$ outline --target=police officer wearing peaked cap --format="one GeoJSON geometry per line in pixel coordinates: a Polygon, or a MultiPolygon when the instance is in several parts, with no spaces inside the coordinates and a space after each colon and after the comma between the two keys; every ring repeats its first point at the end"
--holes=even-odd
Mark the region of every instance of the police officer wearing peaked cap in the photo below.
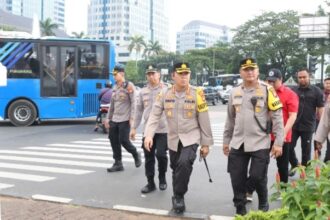
{"type": "MultiPolygon", "coordinates": [[[[145,147],[142,142],[142,147],[144,151],[145,161],[145,174],[147,178],[148,184],[141,189],[141,193],[148,193],[153,191],[157,188],[154,181],[155,171],[155,157],[157,158],[159,175],[159,189],[164,191],[167,187],[166,174],[168,164],[167,149],[167,125],[164,113],[160,120],[153,139],[153,145],[149,148],[145,147]]],[[[136,128],[140,125],[142,118],[146,126],[154,101],[155,102],[156,98],[159,93],[168,88],[160,80],[161,76],[159,71],[154,64],[147,67],[146,73],[148,84],[143,88],[141,90],[137,99],[135,119],[135,122],[130,135],[134,141],[136,133],[136,128]]]]}
{"type": "Polygon", "coordinates": [[[267,178],[267,173],[269,161],[270,135],[271,129],[269,125],[271,120],[273,124],[273,132],[275,136],[274,144],[272,147],[271,155],[277,157],[281,155],[284,136],[284,131],[282,113],[281,109],[282,105],[274,89],[267,84],[258,81],[259,71],[256,61],[252,58],[245,58],[240,63],[240,73],[243,83],[232,89],[228,102],[227,115],[223,137],[223,153],[228,156],[228,171],[230,174],[234,195],[233,201],[236,208],[236,214],[246,215],[246,186],[249,162],[251,161],[249,173],[250,179],[255,185],[259,200],[259,204],[258,209],[264,211],[269,209],[268,199],[267,178]]]}
{"type": "Polygon", "coordinates": [[[115,161],[112,167],[107,169],[108,172],[112,172],[123,171],[124,169],[122,162],[122,158],[121,145],[130,153],[131,153],[134,159],[136,167],[140,167],[142,162],[141,161],[141,157],[134,145],[133,145],[129,139],[129,135],[131,127],[133,126],[135,113],[135,88],[133,83],[125,81],[125,71],[123,65],[116,65],[113,70],[113,75],[115,79],[116,83],[114,87],[110,104],[110,108],[107,116],[107,120],[105,124],[108,129],[109,127],[109,137],[111,145],[113,152],[113,157],[115,161]]]}
{"type": "Polygon", "coordinates": [[[170,157],[170,165],[173,171],[172,174],[173,195],[172,200],[173,210],[177,213],[181,213],[185,211],[184,195],[186,194],[190,177],[192,172],[193,164],[196,158],[196,152],[199,145],[201,145],[200,153],[202,157],[206,157],[209,151],[209,145],[213,145],[213,140],[207,105],[202,89],[194,87],[189,84],[191,70],[188,63],[176,63],[174,67],[172,74],[174,85],[166,90],[161,92],[157,97],[145,129],[145,139],[144,143],[145,147],[151,147],[153,143],[153,137],[159,121],[163,112],[165,113],[166,119],[168,126],[168,145],[170,157]]]}

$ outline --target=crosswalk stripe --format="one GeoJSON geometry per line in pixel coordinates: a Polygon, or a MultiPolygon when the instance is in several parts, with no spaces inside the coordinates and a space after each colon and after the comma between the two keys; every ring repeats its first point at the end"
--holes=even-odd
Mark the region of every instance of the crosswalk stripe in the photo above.
{"type": "MultiPolygon", "coordinates": [[[[92,167],[105,168],[110,167],[111,163],[107,163],[89,162],[75,161],[69,160],[49,159],[45,159],[29,157],[12,156],[8,155],[2,156],[0,154],[0,159],[5,160],[25,161],[26,162],[45,163],[67,165],[77,166],[92,167]]],[[[127,158],[122,158],[122,161],[127,162],[126,159],[127,158]]],[[[113,162],[113,160],[112,160],[109,162],[113,162]]]]}
{"type": "Polygon", "coordinates": [[[0,183],[0,191],[1,189],[10,188],[14,186],[15,185],[9,184],[0,183]]]}
{"type": "MultiPolygon", "coordinates": [[[[30,150],[47,151],[67,152],[84,153],[98,154],[107,155],[113,155],[113,152],[108,149],[106,150],[108,151],[95,150],[91,150],[73,149],[63,148],[45,147],[37,147],[32,146],[28,147],[24,147],[20,149],[30,150]]],[[[122,152],[122,155],[125,156],[131,156],[131,154],[127,152],[122,152]]]]}
{"type": "Polygon", "coordinates": [[[87,170],[73,169],[63,168],[44,166],[30,165],[24,164],[20,164],[6,163],[0,162],[0,167],[3,168],[18,169],[34,171],[38,171],[54,173],[71,174],[76,175],[80,175],[95,172],[93,171],[87,170]]]}
{"type": "Polygon", "coordinates": [[[8,172],[0,171],[0,178],[4,178],[15,179],[31,181],[38,182],[42,182],[52,180],[56,178],[54,177],[45,176],[35,175],[20,173],[8,172]]]}
{"type": "Polygon", "coordinates": [[[93,149],[108,150],[112,150],[110,146],[106,147],[94,146],[81,145],[73,144],[67,144],[56,143],[52,144],[48,144],[45,146],[56,147],[65,147],[76,148],[89,149],[93,149]]]}
{"type": "MultiPolygon", "coordinates": [[[[36,152],[26,151],[14,150],[0,150],[0,154],[16,154],[23,155],[42,156],[57,157],[82,159],[99,160],[104,160],[108,161],[112,160],[112,157],[100,156],[81,155],[73,154],[52,153],[36,152]]],[[[132,162],[134,161],[133,158],[126,158],[127,161],[132,162]]]]}

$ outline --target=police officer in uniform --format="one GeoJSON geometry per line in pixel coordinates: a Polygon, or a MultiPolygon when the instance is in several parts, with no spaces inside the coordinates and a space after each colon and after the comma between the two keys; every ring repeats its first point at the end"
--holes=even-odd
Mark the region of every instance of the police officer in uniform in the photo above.
{"type": "Polygon", "coordinates": [[[163,112],[165,112],[168,128],[168,143],[170,158],[170,165],[173,171],[172,173],[173,195],[172,200],[173,210],[177,213],[181,213],[185,211],[184,196],[188,189],[188,185],[196,155],[198,146],[201,145],[200,154],[202,157],[206,157],[209,151],[209,145],[213,145],[213,140],[210,122],[208,112],[208,107],[202,89],[193,87],[189,83],[191,70],[188,63],[178,63],[174,65],[174,69],[172,73],[172,77],[174,81],[174,85],[158,95],[147,123],[145,131],[145,137],[144,144],[146,149],[149,150],[153,144],[153,139],[158,123],[162,116],[163,112]]]}
{"type": "Polygon", "coordinates": [[[232,89],[228,104],[227,115],[223,138],[223,152],[228,158],[228,171],[230,174],[234,195],[233,201],[236,208],[236,214],[246,215],[246,186],[249,162],[251,161],[249,173],[250,179],[255,185],[259,200],[259,204],[258,209],[264,211],[269,210],[267,183],[267,172],[269,163],[270,133],[272,130],[270,124],[273,123],[273,132],[275,136],[274,145],[272,146],[271,155],[275,157],[281,156],[284,137],[283,117],[281,109],[282,105],[274,89],[267,84],[258,81],[259,71],[256,61],[251,58],[245,58],[240,63],[240,73],[243,83],[232,89]]]}
{"type": "Polygon", "coordinates": [[[122,162],[122,158],[121,145],[130,153],[131,153],[134,159],[136,168],[137,167],[141,166],[141,157],[134,145],[130,142],[129,138],[130,128],[134,123],[135,109],[135,89],[134,85],[130,82],[125,81],[124,67],[120,65],[116,65],[114,68],[113,73],[116,83],[115,87],[114,87],[110,104],[110,108],[107,117],[108,120],[105,123],[106,127],[109,128],[109,137],[111,145],[113,152],[113,157],[115,161],[112,167],[107,169],[108,172],[112,172],[123,171],[124,169],[122,162]]]}
{"type": "MultiPolygon", "coordinates": [[[[164,191],[167,187],[166,174],[168,164],[167,149],[167,124],[165,119],[165,115],[163,114],[160,120],[153,139],[153,146],[147,150],[142,142],[142,147],[144,151],[145,161],[145,174],[147,178],[148,184],[141,189],[141,193],[148,193],[153,191],[157,188],[154,181],[155,171],[155,156],[158,162],[159,180],[159,189],[164,191]]],[[[140,92],[137,100],[136,109],[135,121],[130,136],[133,141],[135,139],[136,131],[140,124],[143,115],[144,125],[146,125],[148,119],[154,102],[158,94],[163,90],[168,88],[160,81],[160,73],[154,65],[149,65],[146,71],[147,79],[148,83],[140,92]]]]}

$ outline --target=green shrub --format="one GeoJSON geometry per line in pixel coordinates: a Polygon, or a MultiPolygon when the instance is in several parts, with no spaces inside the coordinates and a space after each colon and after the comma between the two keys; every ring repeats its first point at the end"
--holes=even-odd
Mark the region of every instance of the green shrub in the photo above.
{"type": "Polygon", "coordinates": [[[286,218],[288,214],[288,209],[284,208],[280,209],[279,209],[268,211],[269,212],[255,211],[250,211],[247,215],[243,216],[237,215],[235,218],[235,220],[282,220],[286,218]]]}

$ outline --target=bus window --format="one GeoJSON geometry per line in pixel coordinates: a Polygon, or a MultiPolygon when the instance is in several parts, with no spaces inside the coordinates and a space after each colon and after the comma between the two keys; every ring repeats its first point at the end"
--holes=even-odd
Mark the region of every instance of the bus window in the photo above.
{"type": "Polygon", "coordinates": [[[74,96],[75,94],[75,66],[75,48],[73,47],[61,47],[61,55],[60,60],[61,66],[60,65],[61,78],[61,86],[62,90],[61,91],[61,96],[74,96]]]}
{"type": "Polygon", "coordinates": [[[56,96],[58,95],[57,76],[57,47],[53,46],[45,46],[42,48],[43,60],[43,68],[42,83],[43,87],[42,92],[42,96],[56,96]]]}
{"type": "Polygon", "coordinates": [[[108,69],[106,68],[105,61],[106,58],[105,49],[103,45],[81,45],[78,50],[79,70],[79,78],[84,79],[101,79],[108,78],[108,69]]]}
{"type": "Polygon", "coordinates": [[[7,73],[7,78],[39,78],[39,62],[37,59],[37,48],[34,44],[29,42],[24,43],[4,42],[0,42],[0,48],[7,48],[7,52],[11,51],[11,53],[3,53],[1,56],[1,61],[6,65],[9,70],[7,73]]]}

